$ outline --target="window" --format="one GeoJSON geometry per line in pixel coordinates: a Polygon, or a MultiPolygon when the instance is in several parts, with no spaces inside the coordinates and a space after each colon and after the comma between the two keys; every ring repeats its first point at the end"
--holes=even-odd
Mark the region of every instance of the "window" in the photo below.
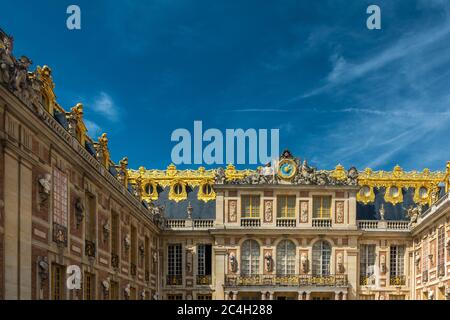
{"type": "Polygon", "coordinates": [[[207,244],[199,244],[197,249],[198,267],[198,275],[202,275],[203,276],[207,275],[211,275],[211,245],[207,244]]]}
{"type": "Polygon", "coordinates": [[[313,218],[320,219],[331,219],[331,196],[313,196],[313,218]]]}
{"type": "Polygon", "coordinates": [[[295,245],[292,241],[288,240],[283,240],[277,245],[276,260],[277,258],[276,265],[276,271],[278,275],[290,275],[295,274],[296,249],[295,245]]]}
{"type": "Polygon", "coordinates": [[[242,196],[241,200],[242,204],[242,215],[240,215],[244,218],[256,218],[260,217],[260,196],[254,195],[244,195],[246,196],[242,196]]]}
{"type": "Polygon", "coordinates": [[[168,294],[167,297],[168,300],[182,300],[183,298],[182,294],[168,294]]]}
{"type": "Polygon", "coordinates": [[[114,254],[118,254],[119,244],[119,240],[118,242],[119,236],[119,227],[118,214],[112,213],[111,220],[111,253],[114,254]]]}
{"type": "Polygon", "coordinates": [[[296,197],[294,196],[282,195],[284,196],[278,196],[277,199],[277,217],[282,218],[295,218],[295,207],[296,197]]]}
{"type": "Polygon", "coordinates": [[[330,275],[330,265],[331,251],[331,247],[329,243],[325,241],[318,241],[313,245],[312,252],[312,271],[314,275],[330,275]]]}
{"type": "Polygon", "coordinates": [[[260,247],[258,242],[254,240],[247,240],[242,244],[241,251],[241,268],[242,274],[246,275],[250,275],[259,274],[260,247]]]}
{"type": "Polygon", "coordinates": [[[84,286],[84,299],[87,300],[95,300],[95,277],[92,273],[86,272],[85,271],[84,286]]]}
{"type": "Polygon", "coordinates": [[[197,300],[212,300],[212,295],[210,294],[197,294],[197,300]]]}
{"type": "Polygon", "coordinates": [[[361,252],[360,267],[360,284],[363,285],[368,285],[375,284],[370,282],[371,277],[374,275],[375,257],[375,245],[361,245],[360,252],[361,252]]]}
{"type": "Polygon", "coordinates": [[[53,222],[63,227],[67,228],[68,202],[68,192],[67,175],[62,171],[56,168],[53,168],[53,222]]]}
{"type": "Polygon", "coordinates": [[[95,242],[96,234],[96,213],[95,215],[96,207],[96,198],[92,195],[88,193],[86,195],[86,207],[87,205],[86,211],[87,215],[85,218],[85,239],[89,241],[95,242]]]}
{"type": "Polygon", "coordinates": [[[131,264],[137,265],[137,233],[136,228],[135,226],[131,226],[131,264]]]}
{"type": "Polygon", "coordinates": [[[64,281],[65,267],[57,264],[53,264],[52,267],[52,299],[55,300],[63,300],[64,298],[64,281]]]}
{"type": "Polygon", "coordinates": [[[119,286],[118,282],[114,281],[110,281],[110,299],[113,300],[119,300],[119,286]]]}
{"type": "Polygon", "coordinates": [[[400,284],[400,285],[404,284],[404,278],[403,280],[404,270],[404,262],[405,246],[397,245],[395,246],[391,246],[390,249],[390,271],[391,285],[400,284]]]}
{"type": "Polygon", "coordinates": [[[144,261],[145,275],[146,281],[149,281],[150,267],[150,254],[149,256],[150,250],[150,241],[148,237],[146,235],[144,245],[144,261]]]}
{"type": "Polygon", "coordinates": [[[445,227],[440,227],[438,230],[438,276],[444,276],[445,274],[445,227]]]}
{"type": "Polygon", "coordinates": [[[173,276],[181,276],[182,274],[182,248],[181,244],[172,244],[168,246],[168,275],[173,276]]]}

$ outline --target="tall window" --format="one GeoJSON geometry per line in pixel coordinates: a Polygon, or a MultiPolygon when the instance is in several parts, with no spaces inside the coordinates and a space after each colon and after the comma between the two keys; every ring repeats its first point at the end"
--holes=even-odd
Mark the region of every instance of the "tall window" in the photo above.
{"type": "Polygon", "coordinates": [[[173,276],[181,276],[182,274],[182,248],[181,244],[170,244],[168,247],[168,275],[173,276]]]}
{"type": "Polygon", "coordinates": [[[295,274],[296,249],[295,245],[292,241],[288,240],[283,240],[277,245],[276,260],[277,258],[276,267],[277,274],[282,275],[288,275],[295,274]]]}
{"type": "Polygon", "coordinates": [[[314,275],[329,275],[330,273],[331,246],[328,242],[324,241],[318,241],[313,245],[312,252],[312,271],[314,275]]]}
{"type": "Polygon", "coordinates": [[[114,281],[110,281],[110,300],[119,300],[119,286],[118,282],[114,281]]]}
{"type": "Polygon", "coordinates": [[[64,298],[64,281],[65,267],[61,265],[57,264],[52,264],[52,279],[51,283],[52,287],[52,299],[55,300],[63,300],[64,298]]]}
{"type": "Polygon", "coordinates": [[[211,245],[207,244],[199,244],[197,249],[198,267],[198,275],[211,275],[211,245]]]}
{"type": "Polygon", "coordinates": [[[257,241],[253,240],[247,240],[242,244],[241,251],[241,270],[242,274],[247,275],[259,274],[260,247],[257,241]]]}
{"type": "Polygon", "coordinates": [[[361,252],[360,267],[360,275],[361,285],[366,285],[370,284],[367,280],[374,275],[375,257],[375,245],[361,245],[360,252],[361,252]]]}
{"type": "Polygon", "coordinates": [[[92,273],[86,272],[85,271],[84,288],[84,294],[85,300],[95,300],[95,277],[92,273]]]}
{"type": "Polygon", "coordinates": [[[331,196],[313,196],[313,218],[331,219],[331,196]]]}
{"type": "MultiPolygon", "coordinates": [[[[150,269],[150,241],[148,237],[146,235],[144,245],[144,260],[145,276],[146,278],[149,277],[150,269]]],[[[148,280],[150,279],[145,279],[148,280]]]]}
{"type": "Polygon", "coordinates": [[[68,202],[68,192],[67,175],[62,171],[56,168],[53,168],[53,222],[63,227],[67,228],[68,202]]]}
{"type": "Polygon", "coordinates": [[[295,196],[287,195],[282,195],[277,197],[277,217],[284,218],[295,218],[295,206],[296,198],[295,196]]]}
{"type": "Polygon", "coordinates": [[[241,199],[242,205],[242,209],[241,216],[244,218],[255,218],[260,217],[260,196],[256,195],[243,195],[241,199]]]}
{"type": "Polygon", "coordinates": [[[89,241],[95,242],[96,232],[96,213],[95,215],[96,207],[96,198],[92,195],[90,193],[86,193],[86,211],[87,215],[85,218],[85,239],[89,241]]]}
{"type": "Polygon", "coordinates": [[[114,254],[118,254],[119,248],[119,218],[118,214],[114,213],[112,213],[111,220],[111,253],[114,254]]]}
{"type": "Polygon", "coordinates": [[[136,228],[135,226],[131,226],[131,263],[135,265],[136,267],[137,263],[137,233],[136,228]]]}
{"type": "Polygon", "coordinates": [[[391,246],[390,249],[390,274],[391,278],[399,277],[404,275],[404,262],[405,246],[401,245],[397,245],[395,246],[391,246]]]}
{"type": "Polygon", "coordinates": [[[445,227],[440,227],[438,230],[438,276],[442,276],[445,275],[445,227]]]}

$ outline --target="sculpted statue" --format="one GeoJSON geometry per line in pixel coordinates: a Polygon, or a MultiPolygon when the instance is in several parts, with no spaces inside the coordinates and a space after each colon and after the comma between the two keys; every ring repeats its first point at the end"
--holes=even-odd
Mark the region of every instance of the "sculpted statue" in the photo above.
{"type": "Polygon", "coordinates": [[[344,271],[343,258],[343,254],[341,253],[340,252],[337,256],[337,268],[339,273],[343,273],[344,271]]]}
{"type": "Polygon", "coordinates": [[[131,245],[131,241],[130,236],[129,234],[126,234],[124,238],[124,246],[127,251],[129,249],[131,245]]]}
{"type": "Polygon", "coordinates": [[[109,220],[106,220],[103,225],[103,234],[104,240],[106,243],[109,239],[110,231],[110,227],[109,220]]]}
{"type": "Polygon", "coordinates": [[[14,73],[14,69],[15,61],[13,54],[12,55],[13,42],[12,38],[8,37],[9,36],[4,35],[3,39],[0,39],[0,81],[6,83],[10,85],[12,81],[14,73]]]}
{"type": "Polygon", "coordinates": [[[382,204],[380,209],[379,212],[381,220],[385,220],[385,213],[384,204],[382,204]]]}
{"type": "Polygon", "coordinates": [[[78,197],[75,202],[75,214],[77,225],[78,228],[84,217],[84,206],[81,198],[78,197]]]}
{"type": "Polygon", "coordinates": [[[225,182],[226,177],[225,176],[225,172],[223,168],[221,167],[216,170],[215,180],[216,184],[224,184],[225,182]]]}
{"type": "Polygon", "coordinates": [[[301,254],[300,262],[301,264],[301,269],[303,273],[307,273],[309,270],[308,259],[307,252],[306,254],[305,252],[301,254]]]}
{"type": "Polygon", "coordinates": [[[357,185],[357,180],[359,175],[358,171],[355,167],[351,167],[348,171],[347,176],[347,185],[357,185]]]}
{"type": "Polygon", "coordinates": [[[50,194],[51,188],[51,175],[48,173],[46,173],[43,177],[39,178],[38,183],[39,181],[39,193],[41,200],[42,201],[43,201],[47,200],[50,194]]]}
{"type": "Polygon", "coordinates": [[[238,267],[237,259],[234,252],[231,252],[229,256],[230,266],[230,268],[233,273],[237,272],[237,265],[238,267]]]}
{"type": "Polygon", "coordinates": [[[28,86],[28,69],[32,62],[31,60],[24,56],[22,56],[17,61],[12,85],[12,89],[20,93],[21,92],[28,86]]]}
{"type": "Polygon", "coordinates": [[[102,281],[102,285],[104,294],[107,295],[109,294],[110,286],[110,279],[108,276],[106,279],[102,281]]]}
{"type": "Polygon", "coordinates": [[[128,283],[126,287],[124,289],[124,293],[126,298],[129,298],[131,293],[131,285],[128,283]]]}
{"type": "Polygon", "coordinates": [[[336,219],[338,223],[343,223],[344,221],[344,202],[340,201],[337,201],[336,204],[336,219]]]}
{"type": "Polygon", "coordinates": [[[237,219],[237,202],[234,200],[230,200],[229,203],[229,221],[231,222],[235,222],[237,219]]]}
{"type": "Polygon", "coordinates": [[[273,261],[271,252],[266,252],[265,256],[264,257],[264,262],[265,271],[268,272],[272,272],[273,270],[273,261]]]}
{"type": "Polygon", "coordinates": [[[407,213],[410,218],[409,227],[411,227],[416,224],[420,215],[422,211],[422,207],[420,205],[415,207],[411,206],[407,211],[407,213]]]}

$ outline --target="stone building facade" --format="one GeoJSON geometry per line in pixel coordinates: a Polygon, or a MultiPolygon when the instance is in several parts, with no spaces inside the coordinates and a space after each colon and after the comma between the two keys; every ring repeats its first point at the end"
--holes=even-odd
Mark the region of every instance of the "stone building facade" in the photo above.
{"type": "Polygon", "coordinates": [[[449,184],[450,162],[443,171],[432,172],[428,170],[407,172],[396,166],[391,172],[350,169],[338,165],[332,170],[320,170],[309,165],[286,150],[276,162],[254,170],[238,170],[232,165],[218,169],[179,170],[172,164],[165,170],[129,169],[127,157],[116,163],[112,160],[106,133],[95,140],[89,136],[83,120],[83,104],[65,109],[57,103],[50,67],[45,66],[29,72],[30,60],[25,57],[17,58],[12,54],[13,40],[0,29],[0,299],[195,299],[199,300],[218,299],[293,299],[297,300],[328,299],[340,300],[353,299],[449,299],[450,275],[450,207],[449,184]],[[79,288],[70,285],[80,282],[79,288]]]}

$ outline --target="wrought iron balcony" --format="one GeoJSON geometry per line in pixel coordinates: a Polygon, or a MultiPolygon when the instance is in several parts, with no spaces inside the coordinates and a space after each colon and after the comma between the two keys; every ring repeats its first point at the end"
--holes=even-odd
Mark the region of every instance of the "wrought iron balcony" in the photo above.
{"type": "Polygon", "coordinates": [[[390,276],[390,285],[393,286],[402,286],[406,284],[406,276],[402,275],[399,275],[395,276],[390,276]]]}
{"type": "Polygon", "coordinates": [[[374,275],[370,276],[366,276],[362,275],[360,277],[360,285],[362,286],[366,286],[375,285],[375,280],[374,275]]]}
{"type": "Polygon", "coordinates": [[[94,242],[87,240],[85,240],[85,255],[89,257],[94,258],[96,255],[96,246],[94,242]]]}
{"type": "Polygon", "coordinates": [[[197,285],[210,285],[211,283],[211,275],[197,275],[196,280],[197,285]]]}
{"type": "Polygon", "coordinates": [[[289,286],[294,287],[317,286],[321,286],[344,287],[348,285],[347,274],[331,275],[312,275],[308,274],[304,275],[259,275],[226,275],[225,280],[225,286],[289,286]]]}
{"type": "Polygon", "coordinates": [[[182,280],[182,275],[167,275],[166,282],[167,285],[182,285],[183,279],[182,280]]]}

